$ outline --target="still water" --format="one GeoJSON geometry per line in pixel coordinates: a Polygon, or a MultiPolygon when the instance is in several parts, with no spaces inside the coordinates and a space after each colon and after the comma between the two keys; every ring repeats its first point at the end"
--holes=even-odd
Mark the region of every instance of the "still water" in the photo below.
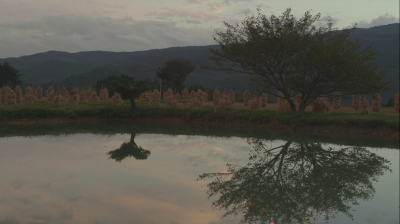
{"type": "Polygon", "coordinates": [[[141,224],[179,224],[266,223],[321,223],[344,224],[378,223],[399,224],[399,144],[390,144],[385,140],[350,139],[343,145],[343,140],[316,136],[312,137],[242,131],[234,132],[230,129],[202,128],[189,129],[173,127],[158,128],[139,126],[133,128],[104,126],[98,127],[41,127],[0,128],[0,224],[107,224],[111,223],[120,224],[130,223],[141,224]]]}

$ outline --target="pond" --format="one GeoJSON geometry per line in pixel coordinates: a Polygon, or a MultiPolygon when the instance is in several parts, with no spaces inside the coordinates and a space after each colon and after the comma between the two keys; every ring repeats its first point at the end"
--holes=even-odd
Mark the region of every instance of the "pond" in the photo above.
{"type": "Polygon", "coordinates": [[[18,126],[0,127],[0,224],[55,224],[107,224],[112,223],[159,224],[199,224],[272,223],[278,224],[295,223],[321,223],[343,224],[386,223],[399,224],[399,144],[397,139],[378,139],[343,136],[339,137],[270,132],[258,130],[204,126],[145,124],[117,124],[110,124],[18,126]]]}

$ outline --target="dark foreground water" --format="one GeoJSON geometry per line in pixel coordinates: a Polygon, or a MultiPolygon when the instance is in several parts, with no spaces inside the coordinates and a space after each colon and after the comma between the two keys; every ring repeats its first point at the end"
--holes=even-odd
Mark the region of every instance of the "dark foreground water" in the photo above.
{"type": "Polygon", "coordinates": [[[0,224],[131,224],[150,224],[154,223],[173,224],[182,224],[259,223],[330,223],[335,224],[352,223],[356,224],[373,223],[399,224],[399,155],[398,140],[383,140],[379,139],[299,135],[248,130],[237,130],[212,127],[191,127],[135,125],[120,125],[58,126],[0,127],[0,224]]]}

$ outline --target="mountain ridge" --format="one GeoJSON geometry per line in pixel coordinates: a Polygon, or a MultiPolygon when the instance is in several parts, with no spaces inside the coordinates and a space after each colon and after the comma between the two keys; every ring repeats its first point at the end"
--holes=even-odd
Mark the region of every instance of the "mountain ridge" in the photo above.
{"type": "MultiPolygon", "coordinates": [[[[212,63],[208,57],[209,52],[207,48],[218,48],[218,45],[206,45],[204,46],[182,46],[130,52],[125,51],[121,52],[99,51],[82,51],[73,53],[60,51],[48,51],[25,56],[0,59],[0,62],[8,61],[13,66],[20,70],[23,75],[22,79],[24,86],[29,85],[35,86],[40,85],[44,88],[52,84],[58,86],[65,86],[72,89],[72,86],[83,87],[93,86],[97,80],[105,78],[111,75],[126,74],[134,77],[137,79],[145,79],[154,80],[156,77],[155,72],[157,67],[169,59],[177,57],[183,57],[187,58],[197,65],[212,63]]],[[[385,102],[397,92],[399,91],[399,23],[385,25],[368,28],[358,28],[352,32],[350,38],[355,39],[359,39],[364,46],[374,43],[378,51],[377,63],[382,69],[386,71],[386,79],[393,79],[393,88],[382,94],[382,102],[385,102]]],[[[189,75],[185,84],[188,86],[193,83],[202,85],[209,89],[217,87],[222,91],[232,89],[236,92],[241,92],[248,88],[253,89],[254,85],[250,80],[248,76],[241,74],[229,74],[225,72],[218,72],[201,69],[196,65],[196,69],[189,75]]]]}

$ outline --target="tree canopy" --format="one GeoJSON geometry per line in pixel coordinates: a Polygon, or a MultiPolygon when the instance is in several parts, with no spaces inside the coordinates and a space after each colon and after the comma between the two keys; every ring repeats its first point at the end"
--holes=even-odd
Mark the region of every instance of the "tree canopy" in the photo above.
{"type": "Polygon", "coordinates": [[[148,150],[145,150],[141,147],[136,144],[134,140],[136,133],[131,133],[131,137],[129,142],[124,142],[120,147],[120,148],[113,150],[107,153],[108,156],[109,154],[109,159],[113,159],[118,162],[120,162],[127,157],[133,157],[137,159],[138,160],[144,160],[148,158],[148,156],[152,153],[148,150]]]}
{"type": "Polygon", "coordinates": [[[134,80],[132,76],[122,75],[118,76],[114,75],[105,79],[99,80],[96,84],[95,88],[99,91],[101,88],[106,87],[111,95],[115,92],[120,93],[122,98],[131,102],[131,106],[133,110],[136,110],[136,106],[134,100],[143,92],[150,89],[157,88],[157,82],[155,81],[151,82],[147,80],[134,80]]]}
{"type": "Polygon", "coordinates": [[[294,18],[289,7],[280,17],[273,15],[268,17],[262,14],[259,7],[257,16],[248,16],[242,22],[232,25],[225,22],[226,31],[217,30],[213,39],[220,45],[219,49],[210,48],[210,57],[216,64],[212,66],[203,66],[209,69],[247,74],[265,92],[278,97],[277,91],[281,91],[293,110],[297,110],[292,95],[300,93],[303,99],[297,109],[302,111],[316,98],[320,96],[332,97],[335,92],[339,92],[343,95],[360,94],[369,94],[378,93],[388,89],[389,83],[383,81],[384,75],[375,64],[377,53],[373,45],[369,46],[362,46],[358,40],[349,40],[350,33],[355,30],[356,25],[342,30],[333,27],[332,22],[328,21],[326,26],[316,25],[320,18],[320,13],[314,16],[307,12],[300,18],[294,18]]]}
{"type": "Polygon", "coordinates": [[[22,83],[22,81],[20,79],[21,75],[19,71],[6,62],[5,61],[2,65],[0,62],[0,84],[1,86],[6,85],[14,86],[23,84],[22,83]]]}
{"type": "Polygon", "coordinates": [[[195,66],[190,60],[182,58],[177,58],[175,59],[171,59],[166,62],[164,66],[158,68],[157,72],[156,70],[157,77],[161,79],[164,85],[164,86],[171,87],[177,91],[179,92],[183,90],[184,86],[184,83],[188,74],[189,74],[194,70],[195,66]]]}
{"type": "Polygon", "coordinates": [[[372,183],[386,171],[391,171],[389,167],[389,161],[362,147],[346,147],[340,148],[324,147],[318,143],[298,143],[289,141],[282,145],[275,147],[270,147],[265,141],[258,139],[248,139],[248,143],[254,146],[250,153],[250,160],[246,166],[228,164],[228,171],[224,173],[208,173],[201,175],[200,179],[213,178],[212,182],[207,184],[209,197],[218,197],[213,203],[213,208],[226,210],[224,217],[230,215],[243,214],[242,223],[267,223],[271,222],[293,224],[305,224],[319,216],[323,216],[326,220],[340,213],[352,218],[351,210],[352,205],[357,205],[357,201],[371,199],[375,192],[372,183]]]}

